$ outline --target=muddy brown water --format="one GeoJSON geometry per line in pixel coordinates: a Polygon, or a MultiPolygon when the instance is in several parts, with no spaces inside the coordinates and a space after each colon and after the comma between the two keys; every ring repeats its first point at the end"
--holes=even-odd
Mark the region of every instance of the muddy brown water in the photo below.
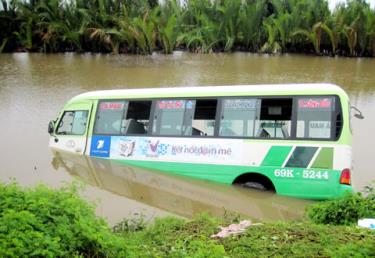
{"type": "Polygon", "coordinates": [[[77,179],[88,184],[82,195],[97,204],[97,214],[106,217],[112,225],[122,218],[136,214],[144,214],[148,220],[154,217],[174,214],[188,218],[202,212],[208,212],[215,215],[221,215],[226,211],[234,211],[258,220],[286,220],[298,218],[303,214],[304,206],[312,202],[264,193],[242,188],[169,175],[132,167],[119,166],[109,161],[72,156],[61,153],[52,153],[48,147],[47,122],[54,118],[68,99],[80,93],[92,90],[130,88],[252,84],[279,83],[331,82],[342,86],[349,94],[352,104],[364,112],[365,120],[353,119],[353,158],[354,162],[353,181],[354,188],[359,191],[375,179],[372,163],[374,159],[375,134],[375,59],[317,57],[293,55],[273,56],[241,53],[202,55],[176,52],[172,55],[137,56],[88,54],[56,54],[52,55],[20,53],[0,55],[0,179],[6,183],[13,177],[21,184],[27,186],[43,183],[56,188],[77,179]]]}

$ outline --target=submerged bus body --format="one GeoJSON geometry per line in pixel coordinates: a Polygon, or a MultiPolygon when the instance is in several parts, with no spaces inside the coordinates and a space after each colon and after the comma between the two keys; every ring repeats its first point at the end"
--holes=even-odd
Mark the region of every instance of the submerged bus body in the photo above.
{"type": "Polygon", "coordinates": [[[79,95],[67,102],[57,119],[49,123],[50,147],[54,149],[101,158],[111,159],[124,163],[171,173],[230,184],[235,183],[244,183],[254,187],[275,190],[278,194],[309,199],[330,199],[352,190],[350,179],[352,134],[349,123],[349,100],[347,95],[340,87],[330,84],[285,84],[281,85],[255,85],[115,90],[90,92],[79,95]]]}

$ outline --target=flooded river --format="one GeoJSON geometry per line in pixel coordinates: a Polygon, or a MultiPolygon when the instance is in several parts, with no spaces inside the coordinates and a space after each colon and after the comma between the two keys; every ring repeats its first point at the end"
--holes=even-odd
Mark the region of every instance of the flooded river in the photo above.
{"type": "Polygon", "coordinates": [[[304,206],[310,202],[224,185],[163,174],[132,167],[120,167],[108,161],[84,157],[68,156],[62,153],[52,153],[48,147],[47,123],[56,116],[65,102],[73,96],[86,91],[104,89],[222,85],[278,83],[331,82],[343,87],[349,94],[352,104],[363,111],[365,120],[353,119],[354,138],[353,147],[354,170],[353,175],[353,184],[356,190],[362,190],[375,176],[370,164],[375,155],[375,138],[371,135],[375,130],[374,114],[375,108],[375,59],[368,59],[313,57],[293,55],[273,56],[240,53],[207,55],[177,53],[173,55],[133,56],[94,55],[88,54],[80,55],[72,54],[50,55],[18,53],[16,54],[0,54],[0,160],[1,164],[0,177],[1,181],[9,181],[12,176],[22,185],[34,185],[41,182],[56,188],[77,179],[88,184],[83,194],[88,199],[97,203],[97,213],[107,218],[112,224],[129,215],[142,212],[147,218],[174,214],[189,218],[204,211],[220,216],[226,211],[234,211],[258,220],[292,219],[297,218],[303,213],[304,206]]]}

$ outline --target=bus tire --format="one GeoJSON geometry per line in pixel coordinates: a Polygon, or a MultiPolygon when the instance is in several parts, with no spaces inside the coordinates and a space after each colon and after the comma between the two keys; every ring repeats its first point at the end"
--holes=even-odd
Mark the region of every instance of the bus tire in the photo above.
{"type": "Polygon", "coordinates": [[[251,182],[247,182],[240,184],[241,186],[247,188],[256,189],[262,191],[267,191],[267,188],[261,183],[257,182],[253,182],[249,181],[251,182]]]}
{"type": "Polygon", "coordinates": [[[275,188],[273,182],[266,176],[262,174],[258,173],[246,173],[237,177],[233,182],[233,184],[239,185],[246,188],[250,188],[259,190],[264,191],[274,191],[275,193],[275,188]]]}

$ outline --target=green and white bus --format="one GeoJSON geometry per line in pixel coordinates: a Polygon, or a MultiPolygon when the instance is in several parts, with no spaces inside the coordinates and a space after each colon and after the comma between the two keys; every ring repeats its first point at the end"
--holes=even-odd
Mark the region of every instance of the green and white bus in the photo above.
{"type": "Polygon", "coordinates": [[[77,96],[68,101],[56,120],[50,122],[48,130],[51,136],[49,145],[53,149],[94,157],[110,159],[121,163],[153,169],[166,172],[229,184],[244,184],[251,187],[273,190],[282,195],[313,199],[330,199],[352,190],[350,172],[352,155],[351,151],[350,106],[348,96],[340,87],[330,84],[283,84],[281,85],[257,85],[166,88],[111,90],[89,92],[77,96]]]}

